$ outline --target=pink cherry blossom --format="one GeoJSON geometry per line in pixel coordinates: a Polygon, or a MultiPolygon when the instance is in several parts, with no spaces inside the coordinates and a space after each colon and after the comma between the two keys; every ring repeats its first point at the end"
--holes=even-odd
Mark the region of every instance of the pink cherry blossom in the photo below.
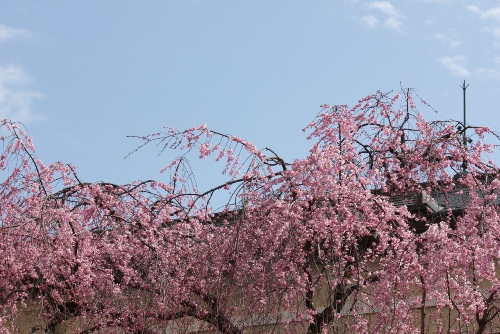
{"type": "Polygon", "coordinates": [[[500,256],[499,170],[494,163],[484,159],[494,148],[490,128],[478,127],[466,133],[472,140],[464,147],[462,134],[456,130],[460,122],[424,120],[431,107],[412,98],[409,90],[393,96],[379,92],[361,99],[355,107],[321,105],[322,111],[304,130],[312,146],[307,157],[287,163],[271,148],[260,149],[245,139],[217,132],[203,125],[181,131],[171,128],[146,136],[134,136],[140,143],[137,149],[156,143],[161,150],[176,150],[181,155],[162,171],[170,173],[170,182],[136,181],[126,185],[80,180],[74,166],[61,163],[46,165],[37,156],[31,139],[20,125],[4,120],[0,123],[2,146],[0,165],[3,178],[0,185],[0,333],[56,332],[69,328],[76,333],[165,333],[208,332],[235,333],[281,332],[289,333],[492,333],[500,331],[498,320],[500,312],[498,263],[500,256]],[[185,158],[191,153],[203,158],[213,155],[227,181],[210,189],[199,191],[192,181],[185,158]],[[219,192],[228,198],[223,208],[212,207],[212,196],[219,192]]]}

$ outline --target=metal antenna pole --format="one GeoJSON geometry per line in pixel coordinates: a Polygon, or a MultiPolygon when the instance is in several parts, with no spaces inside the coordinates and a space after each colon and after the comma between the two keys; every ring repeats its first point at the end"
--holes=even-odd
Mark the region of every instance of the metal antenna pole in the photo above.
{"type": "Polygon", "coordinates": [[[465,85],[465,79],[462,86],[460,86],[463,90],[463,124],[464,128],[463,133],[463,144],[465,147],[467,143],[466,139],[466,90],[469,85],[470,84],[465,85]]]}
{"type": "MultiPolygon", "coordinates": [[[[460,87],[463,89],[463,136],[463,145],[465,149],[467,146],[466,127],[466,90],[469,85],[468,83],[466,86],[465,81],[465,79],[463,83],[460,87]]],[[[465,160],[462,165],[463,171],[465,173],[467,166],[465,160]]]]}

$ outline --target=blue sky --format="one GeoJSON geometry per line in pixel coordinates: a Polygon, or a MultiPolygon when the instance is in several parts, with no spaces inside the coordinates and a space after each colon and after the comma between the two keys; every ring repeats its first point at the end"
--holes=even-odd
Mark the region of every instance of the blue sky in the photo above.
{"type": "MultiPolygon", "coordinates": [[[[270,146],[289,161],[306,156],[310,144],[301,130],[313,119],[322,103],[355,105],[357,100],[378,90],[397,92],[401,86],[413,88],[439,112],[421,110],[427,119],[462,119],[462,91],[459,86],[465,79],[469,85],[467,98],[468,122],[500,130],[498,104],[500,93],[500,1],[424,0],[372,1],[338,0],[288,1],[270,0],[180,0],[176,1],[6,1],[0,2],[0,116],[24,122],[33,138],[40,158],[46,162],[63,161],[76,165],[82,180],[124,183],[138,179],[167,178],[157,172],[176,156],[176,151],[157,156],[158,150],[145,150],[123,160],[139,143],[125,136],[158,132],[166,125],[181,129],[205,123],[212,129],[251,140],[259,147],[270,146]]],[[[201,188],[220,180],[213,176],[218,170],[202,165],[196,170],[201,188]]]]}

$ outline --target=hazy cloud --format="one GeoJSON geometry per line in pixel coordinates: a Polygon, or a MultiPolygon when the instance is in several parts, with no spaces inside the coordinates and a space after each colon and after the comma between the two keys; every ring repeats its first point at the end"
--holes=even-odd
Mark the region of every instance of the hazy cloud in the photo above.
{"type": "Polygon", "coordinates": [[[369,16],[364,16],[360,18],[360,21],[365,25],[371,28],[373,28],[377,26],[379,22],[377,18],[376,17],[372,15],[367,15],[369,16]]]}
{"type": "Polygon", "coordinates": [[[27,123],[33,121],[43,119],[44,117],[33,112],[32,106],[33,100],[45,97],[39,92],[26,87],[31,83],[31,79],[20,66],[12,65],[8,66],[0,66],[0,118],[9,118],[15,121],[19,121],[27,123]]]}
{"type": "Polygon", "coordinates": [[[467,77],[471,75],[470,71],[466,68],[465,64],[466,60],[466,57],[462,55],[458,55],[451,57],[449,56],[443,57],[439,59],[439,63],[445,68],[450,71],[453,75],[461,77],[467,77]]]}
{"type": "Polygon", "coordinates": [[[478,68],[475,72],[475,74],[481,78],[486,79],[496,79],[496,80],[500,79],[500,71],[499,69],[491,68],[478,68]]]}
{"type": "Polygon", "coordinates": [[[454,3],[452,2],[456,0],[412,0],[412,2],[427,3],[432,3],[443,4],[454,3]]]}
{"type": "Polygon", "coordinates": [[[449,45],[450,47],[454,48],[459,46],[463,44],[463,41],[461,40],[454,40],[450,42],[449,45]]]}
{"type": "Polygon", "coordinates": [[[397,31],[401,31],[402,23],[403,22],[393,17],[391,17],[387,19],[384,24],[387,28],[392,29],[397,31]]]}
{"type": "Polygon", "coordinates": [[[463,44],[463,41],[457,38],[456,35],[452,34],[448,34],[434,33],[433,38],[453,48],[457,47],[463,44]]]}
{"type": "Polygon", "coordinates": [[[493,79],[500,80],[500,57],[495,57],[493,60],[495,66],[491,68],[480,68],[475,71],[475,75],[476,74],[480,77],[486,79],[493,79]]]}
{"type": "Polygon", "coordinates": [[[429,18],[424,21],[424,25],[429,26],[431,26],[435,24],[437,20],[435,19],[437,18],[429,18]]]}
{"type": "Polygon", "coordinates": [[[4,25],[0,25],[0,42],[6,41],[18,37],[30,37],[31,35],[27,30],[16,28],[9,27],[4,25]]]}
{"type": "Polygon", "coordinates": [[[493,27],[489,27],[484,29],[485,31],[490,33],[494,36],[498,38],[500,38],[500,26],[495,26],[493,27]]]}

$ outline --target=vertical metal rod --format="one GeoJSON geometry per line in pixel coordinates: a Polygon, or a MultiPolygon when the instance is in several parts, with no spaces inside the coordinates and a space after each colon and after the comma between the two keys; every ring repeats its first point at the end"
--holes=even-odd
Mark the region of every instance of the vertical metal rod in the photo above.
{"type": "Polygon", "coordinates": [[[462,86],[460,86],[463,90],[463,128],[464,126],[463,133],[463,142],[464,148],[467,144],[466,131],[466,90],[469,85],[465,85],[465,79],[462,86]]]}
{"type": "Polygon", "coordinates": [[[406,97],[406,111],[408,115],[409,113],[409,98],[410,90],[408,87],[406,97]]]}
{"type": "MultiPolygon", "coordinates": [[[[463,83],[460,87],[463,89],[463,145],[466,150],[467,147],[466,126],[466,90],[469,85],[465,85],[465,79],[463,83]]],[[[467,168],[467,164],[465,160],[464,160],[462,164],[463,173],[465,173],[467,168]]]]}

